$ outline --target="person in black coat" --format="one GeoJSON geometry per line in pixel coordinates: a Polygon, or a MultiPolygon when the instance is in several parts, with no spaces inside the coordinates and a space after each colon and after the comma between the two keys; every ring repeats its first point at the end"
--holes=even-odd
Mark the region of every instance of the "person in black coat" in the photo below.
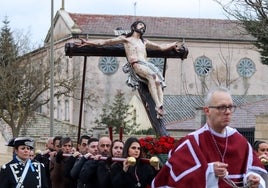
{"type": "MultiPolygon", "coordinates": [[[[99,165],[103,165],[103,161],[99,160],[102,157],[110,157],[110,155],[111,141],[109,137],[102,137],[99,139],[98,146],[98,155],[93,156],[92,155],[91,160],[88,160],[84,163],[79,175],[79,181],[80,179],[81,183],[86,184],[86,187],[91,188],[100,188],[100,185],[98,179],[97,170],[99,166],[99,165]]],[[[105,179],[104,177],[103,180],[105,179]]]]}
{"type": "Polygon", "coordinates": [[[1,167],[0,176],[0,188],[13,188],[17,187],[34,188],[40,187],[44,188],[48,188],[45,171],[45,168],[43,164],[37,161],[32,161],[28,158],[30,158],[30,150],[33,149],[34,142],[33,139],[24,137],[19,137],[14,140],[13,146],[16,155],[10,162],[6,164],[1,167]]]}
{"type": "Polygon", "coordinates": [[[139,187],[141,188],[145,188],[150,185],[153,179],[156,175],[159,170],[160,170],[159,163],[154,167],[152,166],[148,163],[141,161],[141,146],[138,139],[134,137],[129,137],[126,141],[124,145],[123,154],[123,158],[127,158],[126,159],[123,163],[121,162],[114,163],[111,168],[111,174],[112,184],[114,188],[135,188],[139,187]],[[136,159],[136,163],[134,164],[129,161],[129,157],[133,157],[136,159]]]}
{"type": "Polygon", "coordinates": [[[85,188],[86,186],[86,184],[82,183],[79,178],[79,174],[85,162],[89,160],[91,156],[94,156],[98,154],[98,148],[97,150],[98,143],[98,139],[96,138],[90,138],[88,141],[88,152],[83,155],[82,157],[78,158],[70,171],[70,173],[71,177],[77,181],[77,188],[85,188]]]}
{"type": "Polygon", "coordinates": [[[114,162],[111,160],[113,156],[114,157],[121,158],[124,145],[123,141],[119,140],[114,140],[112,143],[110,152],[110,156],[107,160],[99,161],[99,164],[97,168],[97,172],[98,184],[99,188],[111,188],[113,187],[111,181],[111,167],[114,162]]]}

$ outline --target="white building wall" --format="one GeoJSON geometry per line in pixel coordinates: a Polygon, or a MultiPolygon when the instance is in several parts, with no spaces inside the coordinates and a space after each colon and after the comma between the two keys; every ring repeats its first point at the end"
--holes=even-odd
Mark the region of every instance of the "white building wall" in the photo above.
{"type": "Polygon", "coordinates": [[[189,49],[189,54],[188,58],[183,61],[183,63],[179,60],[172,59],[168,60],[168,67],[166,73],[166,78],[168,86],[165,90],[165,94],[169,95],[192,94],[196,94],[201,93],[201,86],[200,77],[195,73],[194,66],[194,62],[198,57],[205,56],[212,60],[213,70],[206,78],[208,86],[212,86],[216,83],[219,83],[219,79],[224,84],[226,80],[226,71],[223,59],[226,59],[230,64],[230,80],[233,80],[230,88],[233,94],[238,95],[242,95],[247,89],[247,94],[250,95],[262,94],[264,95],[268,94],[268,91],[263,90],[264,87],[267,86],[267,74],[265,73],[268,67],[264,65],[260,62],[260,58],[258,53],[253,45],[246,44],[240,43],[226,44],[220,43],[213,43],[204,41],[201,43],[197,43],[185,42],[189,49]],[[243,58],[249,58],[255,63],[256,69],[255,74],[251,77],[246,79],[239,76],[237,69],[237,63],[243,58]],[[218,77],[215,75],[218,71],[218,77]]]}
{"type": "MultiPolygon", "coordinates": [[[[268,75],[265,73],[268,71],[268,67],[262,64],[261,64],[258,52],[256,50],[253,45],[242,43],[233,43],[225,44],[221,42],[209,42],[205,41],[199,42],[193,41],[186,41],[186,44],[189,50],[188,58],[182,62],[180,59],[167,59],[167,63],[166,78],[167,86],[164,91],[165,96],[166,95],[201,94],[201,84],[200,79],[195,72],[194,67],[194,63],[197,57],[205,56],[212,60],[213,70],[205,79],[208,86],[212,86],[220,80],[223,84],[226,79],[225,69],[222,58],[227,59],[230,63],[230,70],[231,74],[230,79],[233,81],[230,87],[233,94],[238,95],[242,95],[247,91],[247,95],[268,95],[268,90],[262,89],[268,86],[268,75]],[[256,72],[252,77],[245,79],[239,76],[236,69],[237,63],[243,58],[250,58],[255,64],[256,68],[256,72]],[[214,76],[218,70],[219,77],[214,76]]],[[[132,88],[128,87],[125,83],[127,76],[122,70],[122,66],[126,63],[126,58],[118,57],[119,67],[116,73],[109,75],[102,73],[98,66],[99,60],[100,57],[87,57],[87,68],[85,86],[85,95],[89,95],[91,96],[89,101],[85,101],[82,120],[82,127],[91,128],[89,127],[95,126],[94,122],[99,116],[101,114],[103,105],[112,101],[117,91],[120,90],[124,92],[128,102],[134,95],[138,95],[137,91],[132,91],[132,88]]],[[[78,125],[79,120],[80,100],[74,100],[70,99],[70,123],[78,125]]],[[[81,70],[81,84],[82,82],[82,74],[84,62],[84,57],[64,57],[68,58],[70,69],[74,68],[81,70]]],[[[75,90],[77,91],[76,96],[80,98],[81,92],[81,85],[75,90]]],[[[61,51],[64,45],[62,43],[60,48],[56,49],[61,51]]]]}
{"type": "MultiPolygon", "coordinates": [[[[212,60],[213,70],[205,79],[207,86],[210,87],[219,82],[224,83],[226,80],[226,71],[222,59],[227,59],[230,64],[230,80],[232,80],[230,87],[232,94],[239,95],[245,94],[252,95],[268,95],[268,90],[264,89],[268,87],[268,66],[261,64],[259,54],[256,49],[252,44],[243,42],[228,42],[213,40],[215,41],[208,41],[186,40],[185,43],[189,50],[188,58],[182,62],[180,59],[167,59],[166,81],[167,85],[164,91],[165,95],[201,94],[202,88],[200,78],[195,72],[194,67],[194,62],[198,57],[205,56],[212,60]],[[255,63],[256,69],[256,73],[251,77],[246,79],[239,76],[236,69],[237,63],[243,58],[249,58],[255,63]],[[219,76],[217,77],[217,72],[219,76]]],[[[128,76],[122,72],[122,67],[126,62],[126,58],[122,57],[116,57],[119,63],[119,67],[116,73],[111,75],[104,75],[98,67],[99,57],[87,57],[87,69],[85,85],[85,95],[90,95],[90,99],[84,101],[83,115],[82,120],[82,127],[90,128],[95,126],[94,122],[101,114],[103,105],[112,101],[117,91],[120,90],[124,92],[128,102],[133,98],[133,96],[138,95],[137,91],[132,91],[132,88],[128,87],[125,82],[128,76]]],[[[56,46],[55,53],[62,56],[63,61],[69,61],[69,72],[75,69],[80,70],[82,84],[82,75],[84,63],[84,57],[73,57],[71,58],[64,56],[64,46],[66,42],[75,42],[75,39],[60,41],[56,46]]],[[[70,103],[70,123],[78,126],[80,107],[80,100],[73,99],[69,99],[70,103]]],[[[71,33],[67,26],[72,23],[66,23],[60,16],[55,26],[55,37],[58,38],[69,36],[71,33]]],[[[80,99],[81,93],[81,84],[76,89],[76,97],[80,99]]],[[[151,41],[162,43],[167,43],[172,42],[155,38],[151,41]]],[[[49,110],[45,111],[49,116],[49,110]]]]}

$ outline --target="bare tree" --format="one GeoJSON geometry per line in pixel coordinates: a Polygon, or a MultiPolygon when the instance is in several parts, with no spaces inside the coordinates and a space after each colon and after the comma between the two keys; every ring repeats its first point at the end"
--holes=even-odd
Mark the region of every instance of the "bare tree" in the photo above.
{"type": "MultiPolygon", "coordinates": [[[[33,52],[24,55],[20,55],[24,52],[18,49],[28,49],[28,46],[22,47],[27,44],[27,39],[22,38],[21,41],[15,41],[10,28],[9,27],[9,23],[6,18],[0,34],[0,90],[1,88],[0,97],[0,118],[10,126],[14,137],[18,136],[21,128],[27,126],[26,123],[29,118],[33,116],[34,112],[43,105],[48,103],[50,99],[48,94],[50,87],[50,75],[49,60],[45,55],[40,58],[34,60],[33,52]]],[[[59,73],[62,71],[57,71],[54,76],[55,80],[55,97],[63,96],[71,96],[77,84],[78,79],[78,75],[74,74],[72,76],[68,76],[59,73]]],[[[57,54],[55,62],[55,67],[59,66],[59,64],[64,67],[64,62],[61,61],[63,54],[57,54]]]]}
{"type": "Polygon", "coordinates": [[[226,12],[227,16],[229,16],[238,20],[241,24],[249,33],[250,34],[256,38],[256,41],[255,46],[260,50],[261,58],[263,64],[268,64],[268,15],[267,17],[268,9],[268,1],[266,0],[213,0],[216,2],[221,5],[224,11],[226,12]]]}

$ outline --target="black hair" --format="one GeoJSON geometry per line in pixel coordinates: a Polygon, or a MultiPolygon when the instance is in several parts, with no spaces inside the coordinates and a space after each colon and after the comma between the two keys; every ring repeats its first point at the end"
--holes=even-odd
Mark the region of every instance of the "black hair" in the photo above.
{"type": "Polygon", "coordinates": [[[82,135],[79,139],[79,144],[81,144],[82,140],[85,139],[89,140],[90,138],[90,136],[86,135],[82,135]]]}
{"type": "Polygon", "coordinates": [[[71,141],[71,138],[69,137],[62,137],[60,141],[60,147],[61,147],[65,144],[71,141]]]}
{"type": "Polygon", "coordinates": [[[260,144],[265,143],[267,143],[265,141],[257,140],[253,143],[253,149],[256,151],[258,151],[259,147],[260,144]]]}
{"type": "MultiPolygon", "coordinates": [[[[137,140],[139,139],[135,137],[132,137],[128,138],[125,142],[123,150],[122,157],[125,158],[129,157],[128,152],[129,149],[132,143],[136,142],[140,144],[139,140],[137,140]]],[[[140,159],[141,156],[141,151],[139,157],[140,159]]]]}
{"type": "Polygon", "coordinates": [[[88,144],[90,144],[92,142],[98,142],[100,140],[98,139],[93,137],[88,140],[88,144]]]}
{"type": "MultiPolygon", "coordinates": [[[[126,34],[126,37],[131,37],[133,34],[138,24],[141,23],[144,25],[146,31],[146,24],[142,21],[140,20],[135,21],[133,24],[132,22],[131,28],[131,32],[126,34]]],[[[141,34],[140,38],[142,41],[143,43],[144,41],[144,40],[141,34]]]]}
{"type": "Polygon", "coordinates": [[[53,145],[55,145],[56,140],[59,140],[59,142],[62,138],[62,136],[55,136],[53,139],[53,145]]]}

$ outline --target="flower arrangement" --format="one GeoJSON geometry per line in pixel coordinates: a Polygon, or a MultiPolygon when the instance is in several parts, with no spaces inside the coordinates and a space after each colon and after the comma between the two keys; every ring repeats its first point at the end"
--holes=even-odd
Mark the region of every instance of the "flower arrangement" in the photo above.
{"type": "Polygon", "coordinates": [[[169,151],[175,146],[176,142],[175,138],[168,136],[161,136],[157,138],[149,136],[147,136],[147,137],[139,139],[141,146],[142,150],[144,153],[144,157],[149,158],[155,155],[162,154],[168,154],[169,151]]]}

